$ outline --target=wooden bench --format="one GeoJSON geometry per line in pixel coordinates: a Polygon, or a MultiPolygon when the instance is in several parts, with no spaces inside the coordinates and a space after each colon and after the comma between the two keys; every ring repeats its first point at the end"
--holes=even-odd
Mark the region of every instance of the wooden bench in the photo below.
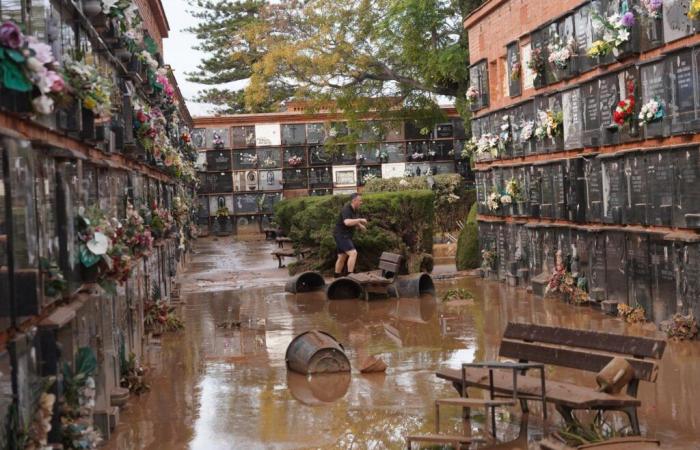
{"type": "Polygon", "coordinates": [[[284,248],[284,244],[287,243],[292,243],[292,239],[288,237],[276,237],[275,239],[277,243],[279,248],[284,248]]]}
{"type": "Polygon", "coordinates": [[[264,228],[263,231],[264,232],[266,236],[266,240],[271,240],[276,238],[282,235],[282,230],[275,228],[264,228]]]}
{"type": "Polygon", "coordinates": [[[306,258],[304,257],[312,251],[309,249],[302,249],[298,250],[290,249],[282,249],[275,250],[271,254],[278,259],[278,268],[284,268],[283,259],[287,257],[297,257],[306,258]]]}
{"type": "MultiPolygon", "coordinates": [[[[508,323],[499,350],[499,356],[522,362],[535,362],[597,373],[615,357],[624,357],[635,370],[634,378],[627,384],[627,392],[613,395],[572,383],[546,380],[545,402],[553,403],[566,422],[573,423],[573,410],[587,409],[611,411],[621,411],[627,415],[633,432],[638,435],[640,431],[637,410],[641,403],[637,396],[639,381],[655,382],[658,374],[658,361],[662,357],[666,344],[665,340],[620,335],[601,332],[518,323],[508,323]]],[[[437,377],[451,381],[460,393],[466,392],[466,387],[489,389],[488,369],[468,369],[465,374],[466,386],[462,387],[462,371],[458,369],[443,369],[436,373],[437,377]]],[[[541,378],[520,374],[517,379],[517,394],[523,408],[527,410],[527,400],[541,398],[541,378]]],[[[513,378],[510,374],[495,372],[494,377],[494,388],[497,393],[512,395],[513,378]]]]}
{"type": "Polygon", "coordinates": [[[378,270],[374,271],[349,274],[348,277],[362,286],[364,290],[366,299],[369,299],[369,294],[383,295],[387,295],[388,288],[393,282],[400,269],[403,259],[401,255],[388,252],[383,252],[380,257],[378,270]]]}

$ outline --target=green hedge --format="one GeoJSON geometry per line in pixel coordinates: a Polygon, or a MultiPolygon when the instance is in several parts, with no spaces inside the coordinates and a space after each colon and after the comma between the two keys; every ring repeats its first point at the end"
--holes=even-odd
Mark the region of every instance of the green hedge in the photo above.
{"type": "Polygon", "coordinates": [[[459,235],[457,251],[456,264],[458,270],[465,270],[478,268],[480,265],[480,261],[478,235],[478,229],[476,217],[477,215],[477,204],[474,202],[470,210],[464,227],[459,235]]]}
{"type": "MultiPolygon", "coordinates": [[[[463,219],[467,214],[476,197],[475,191],[466,189],[464,178],[458,174],[440,174],[432,177],[434,183],[433,187],[435,212],[435,227],[437,231],[444,232],[452,231],[457,229],[457,221],[463,219]]],[[[384,179],[380,178],[369,180],[363,189],[367,193],[378,192],[400,192],[410,190],[424,190],[429,189],[428,176],[393,178],[384,179]]]]}
{"type": "MultiPolygon", "coordinates": [[[[359,254],[357,271],[376,269],[380,255],[384,250],[404,254],[408,268],[417,270],[424,254],[432,254],[434,211],[434,195],[430,190],[416,191],[388,192],[363,195],[363,205],[359,215],[369,220],[367,232],[356,231],[353,240],[359,254]]],[[[311,254],[304,260],[290,267],[290,271],[294,273],[304,270],[332,271],[336,259],[335,244],[332,233],[342,207],[349,200],[349,196],[324,196],[290,199],[279,202],[275,207],[276,222],[280,227],[292,240],[295,248],[311,248],[311,254]]]]}

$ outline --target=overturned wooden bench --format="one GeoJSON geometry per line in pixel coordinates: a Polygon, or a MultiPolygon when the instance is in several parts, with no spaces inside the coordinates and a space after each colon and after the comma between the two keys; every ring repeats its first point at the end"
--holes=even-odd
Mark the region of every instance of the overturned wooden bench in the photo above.
{"type": "Polygon", "coordinates": [[[282,248],[274,251],[271,254],[278,259],[278,268],[284,268],[283,259],[289,257],[306,258],[304,257],[312,251],[309,249],[301,249],[297,250],[291,249],[286,249],[282,248]]]}
{"type": "MultiPolygon", "coordinates": [[[[655,382],[658,374],[658,362],[662,357],[666,344],[664,340],[591,331],[520,323],[508,323],[499,350],[499,356],[522,362],[535,362],[597,373],[616,357],[624,357],[634,369],[634,376],[627,386],[626,393],[612,395],[595,389],[567,382],[546,380],[545,402],[552,403],[568,424],[574,422],[573,411],[585,409],[607,411],[620,411],[628,416],[633,433],[639,435],[640,431],[637,409],[642,402],[637,398],[639,381],[655,382]]],[[[437,377],[450,381],[460,393],[466,392],[465,387],[489,389],[488,369],[474,369],[465,371],[466,386],[462,386],[462,369],[443,369],[436,372],[437,377]]],[[[524,400],[541,398],[541,378],[522,374],[517,377],[517,397],[524,400]]],[[[510,374],[495,372],[493,381],[495,392],[509,396],[513,394],[513,378],[510,374]]]]}

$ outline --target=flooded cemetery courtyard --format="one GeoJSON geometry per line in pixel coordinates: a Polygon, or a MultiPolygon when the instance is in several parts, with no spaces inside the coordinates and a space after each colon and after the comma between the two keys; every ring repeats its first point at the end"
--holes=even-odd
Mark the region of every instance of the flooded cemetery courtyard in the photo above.
{"type": "MultiPolygon", "coordinates": [[[[292,295],[282,292],[287,270],[278,268],[269,255],[274,243],[211,238],[198,241],[187,271],[182,276],[184,332],[163,336],[148,347],[147,358],[151,391],[133,399],[121,414],[120,423],[106,449],[180,449],[405,448],[405,435],[434,430],[434,399],[456,395],[451,384],[434,376],[437,368],[458,367],[463,362],[496,360],[501,334],[509,321],[642,335],[654,333],[587,308],[577,308],[552,299],[535,298],[526,291],[472,277],[437,282],[438,298],[361,301],[327,301],[322,293],[292,295]],[[328,332],[342,343],[354,369],[351,374],[306,377],[286,371],[284,353],[294,336],[313,328],[328,332]],[[367,355],[380,355],[388,365],[387,373],[360,375],[358,365],[367,355]],[[442,303],[440,295],[453,286],[468,289],[475,299],[442,303]]],[[[658,382],[640,384],[642,435],[660,440],[664,449],[700,448],[700,393],[697,375],[700,371],[700,344],[670,342],[661,362],[658,382]]],[[[499,442],[517,438],[520,414],[517,408],[499,416],[499,442]]],[[[574,381],[594,387],[593,376],[583,372],[547,367],[547,379],[574,381]]],[[[531,449],[542,434],[541,413],[533,401],[528,430],[531,449]]],[[[462,422],[457,408],[444,408],[442,429],[461,432],[462,422]]],[[[473,430],[483,430],[483,422],[475,410],[471,423],[473,430]]],[[[560,420],[552,407],[548,427],[555,428],[560,420]]]]}

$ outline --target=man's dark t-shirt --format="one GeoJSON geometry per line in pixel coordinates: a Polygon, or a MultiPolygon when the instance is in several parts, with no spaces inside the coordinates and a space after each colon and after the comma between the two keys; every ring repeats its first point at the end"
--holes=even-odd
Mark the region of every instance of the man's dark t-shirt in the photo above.
{"type": "Polygon", "coordinates": [[[349,219],[353,219],[357,218],[357,213],[352,207],[350,203],[347,203],[342,209],[339,215],[334,231],[334,236],[350,238],[353,236],[354,227],[349,227],[344,224],[344,220],[349,219]]]}

